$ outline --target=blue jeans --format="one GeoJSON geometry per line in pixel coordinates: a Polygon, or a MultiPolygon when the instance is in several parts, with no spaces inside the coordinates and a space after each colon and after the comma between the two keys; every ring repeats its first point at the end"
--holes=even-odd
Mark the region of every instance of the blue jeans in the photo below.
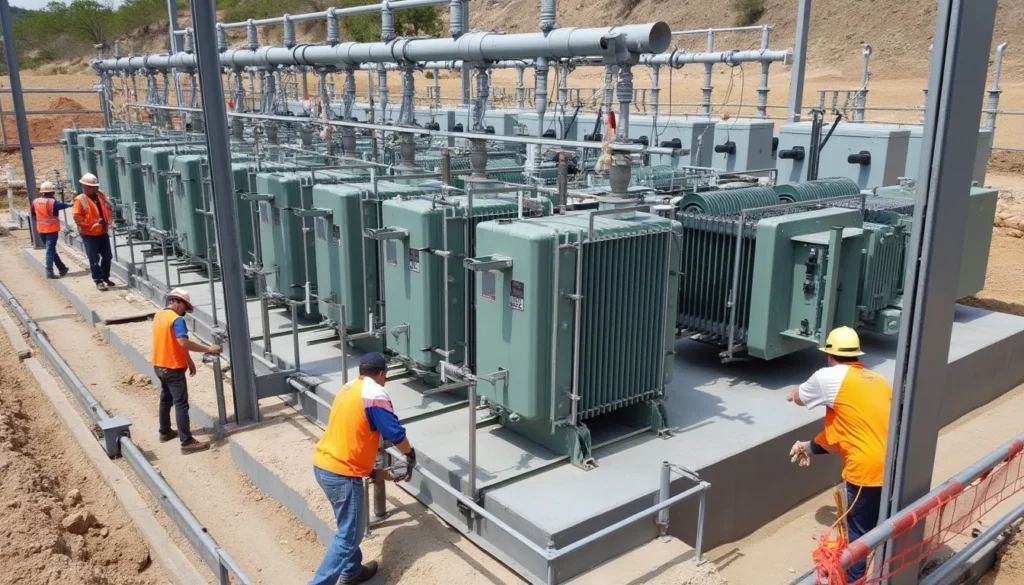
{"type": "Polygon", "coordinates": [[[99,283],[109,279],[111,266],[112,254],[110,240],[107,235],[99,236],[92,236],[82,235],[82,240],[89,263],[92,277],[95,283],[99,283]]]}
{"type": "Polygon", "coordinates": [[[360,575],[362,564],[362,554],[359,547],[364,533],[363,518],[363,497],[364,489],[363,478],[342,476],[314,466],[315,478],[331,503],[337,523],[337,531],[322,562],[308,585],[336,585],[339,579],[350,580],[360,575]]]}
{"type": "Polygon", "coordinates": [[[45,244],[45,268],[47,274],[53,274],[55,265],[60,272],[66,271],[67,267],[59,256],[57,250],[57,245],[59,237],[59,232],[53,232],[55,233],[40,234],[45,244]]]}
{"type": "Polygon", "coordinates": [[[171,369],[159,367],[153,368],[160,382],[161,388],[159,398],[158,414],[159,434],[165,434],[171,431],[170,413],[173,405],[180,442],[183,446],[189,444],[194,440],[190,430],[189,405],[187,385],[186,369],[171,369]]]}
{"type": "MultiPolygon", "coordinates": [[[[847,516],[849,542],[853,542],[877,526],[880,511],[882,487],[861,487],[847,482],[846,486],[848,507],[850,506],[847,516]]],[[[863,578],[866,570],[866,560],[862,560],[847,570],[847,580],[851,585],[863,578]]]]}

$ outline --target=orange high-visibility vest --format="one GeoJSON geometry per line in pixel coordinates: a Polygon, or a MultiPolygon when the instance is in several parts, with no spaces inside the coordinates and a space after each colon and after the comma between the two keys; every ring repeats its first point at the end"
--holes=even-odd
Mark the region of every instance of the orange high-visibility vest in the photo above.
{"type": "Polygon", "coordinates": [[[173,331],[173,324],[180,316],[174,311],[167,308],[156,313],[153,323],[153,345],[151,362],[154,367],[161,367],[169,369],[186,369],[188,365],[188,350],[181,346],[173,331]]]}
{"type": "Polygon", "coordinates": [[[108,226],[112,223],[112,214],[104,193],[98,190],[99,210],[86,193],[80,194],[75,198],[73,208],[73,215],[82,235],[91,236],[101,236],[107,234],[107,226],[96,226],[102,216],[108,226]]]}
{"type": "Polygon", "coordinates": [[[832,406],[826,406],[825,429],[814,439],[819,445],[836,446],[844,460],[842,478],[849,483],[863,487],[879,487],[883,482],[892,395],[892,388],[885,378],[867,369],[861,363],[850,363],[832,406]]]}
{"type": "Polygon", "coordinates": [[[378,391],[383,394],[383,390],[371,381],[365,385],[366,378],[360,378],[343,387],[336,396],[333,402],[327,427],[315,450],[314,466],[339,475],[350,477],[369,477],[374,468],[381,437],[379,431],[372,431],[365,410],[367,403],[375,403],[379,398],[373,393],[378,391]]]}
{"type": "Polygon", "coordinates": [[[57,233],[60,229],[60,223],[59,219],[54,212],[54,205],[55,199],[47,197],[39,196],[33,202],[33,209],[35,214],[38,233],[42,234],[57,233]]]}

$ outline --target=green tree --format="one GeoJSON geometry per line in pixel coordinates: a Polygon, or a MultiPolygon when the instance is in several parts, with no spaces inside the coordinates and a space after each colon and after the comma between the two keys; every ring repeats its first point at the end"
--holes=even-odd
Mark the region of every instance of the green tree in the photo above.
{"type": "MultiPolygon", "coordinates": [[[[395,27],[397,36],[439,36],[443,31],[443,24],[436,8],[431,6],[395,11],[395,27]]],[[[344,40],[360,42],[372,42],[379,41],[381,36],[380,12],[373,12],[344,17],[342,23],[344,30],[344,40]]],[[[346,7],[380,3],[376,0],[350,0],[345,3],[346,7]]]]}

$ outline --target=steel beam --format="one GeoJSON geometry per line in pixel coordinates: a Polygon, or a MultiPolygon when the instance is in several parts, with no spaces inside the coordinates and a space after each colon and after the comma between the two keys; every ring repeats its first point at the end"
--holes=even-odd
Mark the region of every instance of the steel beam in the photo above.
{"type": "MultiPolygon", "coordinates": [[[[912,237],[905,286],[904,323],[899,336],[885,480],[883,486],[881,519],[888,518],[929,491],[932,478],[956,297],[957,281],[966,229],[968,197],[972,176],[997,0],[939,0],[931,69],[912,237]]],[[[892,584],[917,583],[917,571],[911,568],[891,577],[892,584]]],[[[901,551],[889,550],[887,559],[901,551]]]]}
{"type": "Polygon", "coordinates": [[[228,121],[223,91],[216,34],[216,16],[214,0],[192,0],[191,7],[203,108],[210,177],[213,195],[216,229],[222,282],[224,295],[236,422],[242,424],[258,422],[259,415],[252,361],[250,355],[250,336],[246,303],[243,261],[240,246],[239,219],[231,169],[231,160],[228,121]]]}
{"type": "Polygon", "coordinates": [[[799,0],[798,4],[795,42],[793,52],[793,60],[791,72],[791,83],[787,121],[798,123],[801,119],[802,101],[806,71],[807,51],[807,46],[812,5],[812,0],[799,0]]]}
{"type": "MultiPolygon", "coordinates": [[[[11,90],[12,99],[16,117],[19,142],[23,165],[26,189],[28,193],[30,206],[37,196],[30,138],[25,107],[23,98],[17,54],[13,32],[11,12],[8,0],[0,0],[0,22],[4,39],[4,46],[11,90]]],[[[29,218],[30,233],[33,244],[36,249],[43,248],[43,243],[37,231],[34,215],[30,213],[29,218]]]]}

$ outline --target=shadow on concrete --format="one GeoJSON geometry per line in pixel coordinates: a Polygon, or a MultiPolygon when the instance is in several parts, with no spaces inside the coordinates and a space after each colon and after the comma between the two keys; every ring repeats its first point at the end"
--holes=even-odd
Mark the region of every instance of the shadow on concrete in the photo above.
{"type": "Polygon", "coordinates": [[[674,567],[686,562],[693,562],[694,556],[694,551],[689,551],[679,555],[645,574],[630,581],[623,585],[643,585],[649,582],[656,577],[674,567]]]}
{"type": "Polygon", "coordinates": [[[820,525],[824,527],[829,528],[835,524],[838,518],[838,511],[835,505],[823,505],[815,513],[815,521],[820,525]]]}

